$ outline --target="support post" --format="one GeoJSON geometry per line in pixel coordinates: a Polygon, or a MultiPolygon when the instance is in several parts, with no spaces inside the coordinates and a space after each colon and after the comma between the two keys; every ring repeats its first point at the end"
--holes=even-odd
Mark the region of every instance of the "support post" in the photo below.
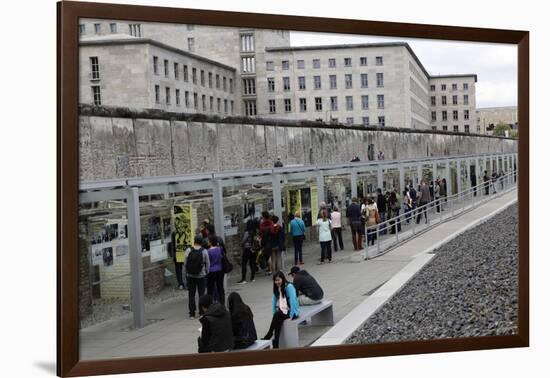
{"type": "Polygon", "coordinates": [[[448,160],[446,160],[445,165],[445,179],[447,183],[447,189],[446,187],[447,192],[447,196],[448,196],[452,195],[452,191],[450,185],[451,184],[450,177],[450,161],[448,160]]]}
{"type": "Polygon", "coordinates": [[[282,198],[281,191],[281,175],[279,174],[273,174],[272,179],[272,191],[273,195],[274,213],[279,219],[281,223],[283,220],[282,207],[281,202],[282,198]]]}
{"type": "Polygon", "coordinates": [[[438,172],[437,171],[437,163],[435,160],[432,165],[432,181],[436,182],[438,172]]]}
{"type": "Polygon", "coordinates": [[[144,300],[143,266],[142,255],[141,232],[139,198],[139,193],[138,188],[128,188],[127,201],[128,223],[128,235],[130,259],[131,285],[131,306],[133,317],[134,328],[138,329],[145,327],[146,323],[145,315],[144,300]]]}
{"type": "Polygon", "coordinates": [[[456,171],[457,189],[457,193],[460,193],[462,190],[462,183],[461,166],[461,162],[459,158],[457,161],[456,159],[456,171]]]}
{"type": "Polygon", "coordinates": [[[320,169],[317,173],[317,181],[318,201],[318,205],[320,209],[321,203],[325,201],[324,181],[324,178],[323,173],[320,169]]]}
{"type": "Polygon", "coordinates": [[[213,198],[214,226],[216,231],[217,236],[221,237],[225,242],[224,223],[224,216],[223,193],[223,188],[220,180],[213,180],[212,182],[213,194],[212,192],[213,198]]]}
{"type": "Polygon", "coordinates": [[[399,183],[400,187],[399,192],[402,193],[405,189],[405,184],[404,171],[404,167],[401,163],[398,168],[399,170],[399,183]]]}
{"type": "Polygon", "coordinates": [[[377,170],[377,184],[378,188],[382,189],[382,192],[384,192],[383,183],[384,175],[383,171],[383,167],[379,164],[377,170]]]}
{"type": "Polygon", "coordinates": [[[351,190],[351,194],[352,198],[356,198],[358,197],[357,186],[357,172],[355,168],[351,168],[350,175],[351,190]]]}
{"type": "Polygon", "coordinates": [[[420,162],[417,166],[417,186],[420,185],[423,180],[422,165],[420,162]]]}

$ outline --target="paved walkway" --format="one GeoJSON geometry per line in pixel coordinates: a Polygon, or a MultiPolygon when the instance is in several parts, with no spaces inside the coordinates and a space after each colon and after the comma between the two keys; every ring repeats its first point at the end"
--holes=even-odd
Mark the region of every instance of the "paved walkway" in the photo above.
{"type": "MultiPolygon", "coordinates": [[[[489,214],[515,201],[517,194],[514,190],[477,207],[471,211],[441,224],[404,243],[382,256],[365,261],[361,257],[364,252],[353,252],[350,232],[346,229],[344,236],[345,250],[333,253],[333,262],[329,264],[315,265],[320,256],[318,243],[310,243],[304,247],[305,268],[321,283],[325,293],[325,297],[334,301],[334,317],[336,322],[342,319],[377,289],[410,263],[415,256],[489,214]]],[[[146,309],[147,319],[162,319],[140,330],[127,330],[132,323],[131,316],[109,321],[81,330],[81,358],[86,360],[113,358],[196,353],[196,340],[199,335],[198,329],[201,323],[187,318],[187,291],[184,295],[146,309]]],[[[253,309],[258,336],[262,337],[267,331],[271,318],[271,301],[272,283],[271,278],[260,274],[254,283],[237,285],[239,266],[230,276],[228,293],[234,291],[239,292],[245,301],[253,309]]],[[[300,341],[302,346],[310,345],[330,328],[322,326],[300,328],[300,341]]],[[[286,265],[287,269],[292,265],[293,253],[288,253],[286,265]]]]}

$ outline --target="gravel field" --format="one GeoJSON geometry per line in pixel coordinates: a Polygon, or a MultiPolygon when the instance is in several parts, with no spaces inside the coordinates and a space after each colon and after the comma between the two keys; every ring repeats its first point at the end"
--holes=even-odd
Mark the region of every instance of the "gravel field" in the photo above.
{"type": "Polygon", "coordinates": [[[517,299],[518,274],[517,205],[513,205],[489,220],[461,235],[434,251],[436,255],[428,264],[387,303],[372,316],[348,339],[346,343],[375,343],[416,340],[517,334],[518,306],[517,299]]]}

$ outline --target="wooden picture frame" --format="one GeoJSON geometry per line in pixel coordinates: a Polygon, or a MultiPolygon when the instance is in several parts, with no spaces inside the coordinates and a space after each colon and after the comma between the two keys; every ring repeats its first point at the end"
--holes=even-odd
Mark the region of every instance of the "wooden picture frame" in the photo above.
{"type": "Polygon", "coordinates": [[[62,376],[76,376],[235,366],[254,364],[267,364],[306,361],[459,351],[499,348],[524,347],[529,345],[529,147],[529,32],[522,31],[370,21],[304,17],[217,11],[63,1],[57,4],[58,26],[57,74],[58,78],[57,97],[58,101],[57,162],[57,375],[62,376]],[[119,19],[151,22],[187,23],[237,27],[273,28],[291,30],[467,41],[516,44],[518,48],[518,121],[521,126],[521,136],[518,143],[519,161],[518,190],[519,216],[519,314],[517,335],[360,345],[350,345],[239,353],[203,354],[88,361],[79,361],[78,255],[70,252],[78,250],[79,141],[78,120],[79,81],[78,76],[78,18],[119,19]]]}

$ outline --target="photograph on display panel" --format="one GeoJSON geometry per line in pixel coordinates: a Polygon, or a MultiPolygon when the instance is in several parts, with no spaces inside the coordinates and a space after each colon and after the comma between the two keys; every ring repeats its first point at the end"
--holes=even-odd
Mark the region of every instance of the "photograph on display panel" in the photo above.
{"type": "Polygon", "coordinates": [[[224,361],[245,352],[277,353],[294,348],[317,349],[391,343],[456,340],[520,335],[520,268],[518,192],[519,143],[518,90],[518,45],[274,29],[79,17],[78,22],[78,126],[79,152],[78,265],[78,360],[85,362],[141,357],[231,353],[224,361]]]}

